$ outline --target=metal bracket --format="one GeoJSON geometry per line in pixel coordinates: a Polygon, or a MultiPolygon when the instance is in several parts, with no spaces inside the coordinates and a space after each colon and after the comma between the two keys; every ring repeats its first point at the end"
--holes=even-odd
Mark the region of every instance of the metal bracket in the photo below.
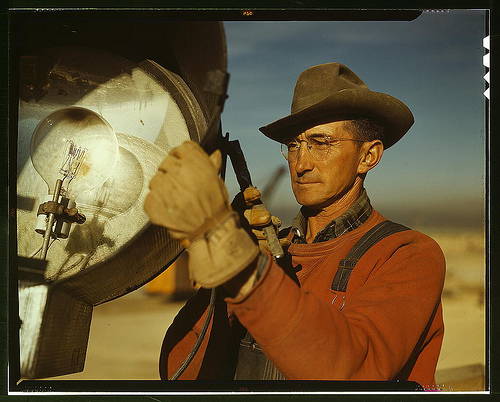
{"type": "Polygon", "coordinates": [[[47,202],[40,204],[38,209],[37,216],[43,214],[47,215],[51,213],[55,215],[57,219],[61,219],[65,221],[73,223],[82,224],[87,220],[84,214],[78,212],[78,208],[68,208],[61,204],[54,201],[47,201],[47,202]]]}

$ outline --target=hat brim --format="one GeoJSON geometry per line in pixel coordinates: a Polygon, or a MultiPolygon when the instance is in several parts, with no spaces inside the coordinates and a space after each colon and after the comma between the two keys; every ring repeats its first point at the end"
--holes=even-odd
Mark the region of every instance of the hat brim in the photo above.
{"type": "Polygon", "coordinates": [[[276,141],[280,142],[285,138],[293,137],[318,124],[323,124],[333,121],[357,118],[371,118],[382,124],[385,128],[384,148],[388,148],[396,143],[407,132],[414,122],[414,118],[409,108],[401,101],[389,95],[368,90],[348,89],[336,93],[313,105],[293,113],[259,129],[264,135],[276,141]]]}

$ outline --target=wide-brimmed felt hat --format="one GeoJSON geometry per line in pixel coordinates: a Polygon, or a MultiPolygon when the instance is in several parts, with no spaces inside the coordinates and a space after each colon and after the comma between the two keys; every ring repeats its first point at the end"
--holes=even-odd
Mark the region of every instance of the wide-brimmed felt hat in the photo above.
{"type": "Polygon", "coordinates": [[[339,63],[328,63],[311,67],[300,74],[295,87],[291,108],[291,114],[276,121],[260,128],[261,132],[268,137],[279,142],[286,138],[293,137],[316,125],[338,120],[344,120],[356,118],[370,118],[385,126],[384,148],[388,148],[394,144],[407,132],[414,122],[413,116],[410,110],[404,103],[388,94],[372,91],[364,83],[354,72],[344,65],[339,63]]]}

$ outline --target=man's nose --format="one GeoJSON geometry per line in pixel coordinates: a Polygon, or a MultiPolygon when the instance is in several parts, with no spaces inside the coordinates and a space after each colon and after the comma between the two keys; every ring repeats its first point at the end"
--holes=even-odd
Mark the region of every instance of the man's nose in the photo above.
{"type": "Polygon", "coordinates": [[[300,174],[313,169],[313,160],[308,148],[308,144],[304,142],[301,145],[297,154],[295,166],[295,171],[300,174]]]}

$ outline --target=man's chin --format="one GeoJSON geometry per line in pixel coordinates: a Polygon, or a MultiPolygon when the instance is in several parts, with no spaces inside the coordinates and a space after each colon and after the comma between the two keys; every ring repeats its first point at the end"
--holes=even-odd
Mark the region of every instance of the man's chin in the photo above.
{"type": "Polygon", "coordinates": [[[312,210],[316,210],[323,209],[325,205],[325,203],[320,201],[320,200],[308,198],[309,197],[297,197],[296,195],[296,201],[302,206],[312,210]]]}
{"type": "Polygon", "coordinates": [[[310,194],[301,193],[300,191],[295,194],[296,201],[301,205],[309,209],[314,210],[322,210],[326,208],[335,202],[335,199],[330,198],[326,197],[314,196],[310,194]]]}

